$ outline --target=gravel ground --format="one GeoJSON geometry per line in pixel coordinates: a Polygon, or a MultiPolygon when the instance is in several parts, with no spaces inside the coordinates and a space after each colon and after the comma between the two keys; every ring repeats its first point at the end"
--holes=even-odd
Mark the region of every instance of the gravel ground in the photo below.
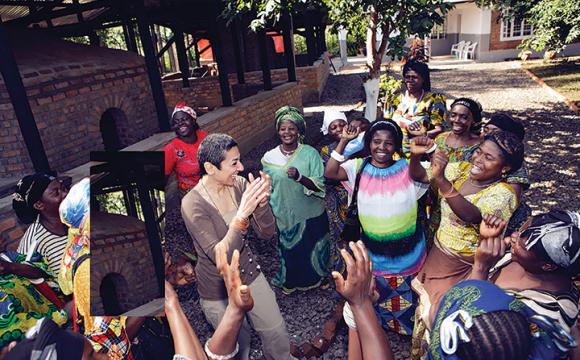
{"type": "MultiPolygon", "coordinates": [[[[580,119],[547,90],[539,86],[524,73],[515,62],[488,64],[450,64],[443,62],[432,62],[432,82],[435,91],[443,92],[451,99],[463,96],[469,96],[481,102],[487,115],[497,111],[507,112],[524,120],[527,129],[526,152],[533,184],[526,194],[527,201],[534,211],[543,211],[555,206],[571,209],[580,209],[580,200],[574,194],[579,185],[578,174],[579,161],[577,136],[580,119]]],[[[292,343],[299,345],[321,333],[321,326],[330,315],[339,298],[333,288],[323,290],[319,289],[300,294],[284,295],[278,289],[274,289],[279,305],[288,327],[292,343]]],[[[322,111],[331,108],[344,111],[360,110],[360,101],[364,94],[361,89],[361,76],[351,66],[343,75],[330,75],[321,103],[305,108],[311,136],[307,136],[306,142],[319,148],[323,142],[318,132],[322,119],[322,111]]],[[[174,256],[191,249],[191,241],[180,218],[180,214],[175,197],[168,194],[166,235],[169,251],[174,256]]],[[[178,288],[181,303],[192,325],[203,343],[213,331],[201,312],[195,285],[178,288]]],[[[267,277],[271,278],[278,269],[275,241],[267,242],[254,241],[252,244],[267,277]]],[[[277,145],[277,138],[273,137],[242,158],[247,171],[257,171],[262,154],[277,145]]],[[[337,333],[337,338],[328,351],[321,359],[346,359],[347,349],[347,332],[343,326],[337,333]]],[[[409,358],[410,337],[388,334],[397,360],[409,358]]],[[[259,359],[261,355],[260,339],[253,334],[251,359],[259,359]]]]}
{"type": "Polygon", "coordinates": [[[485,117],[497,112],[504,112],[522,120],[526,128],[526,160],[530,172],[532,184],[530,188],[525,194],[525,199],[535,213],[543,212],[556,207],[577,211],[580,207],[580,198],[576,195],[580,184],[579,176],[580,158],[578,137],[580,125],[580,117],[572,111],[550,91],[539,85],[520,68],[519,61],[497,63],[452,65],[438,62],[429,65],[434,69],[431,80],[435,91],[441,91],[451,99],[463,96],[473,97],[482,104],[485,117]]]}

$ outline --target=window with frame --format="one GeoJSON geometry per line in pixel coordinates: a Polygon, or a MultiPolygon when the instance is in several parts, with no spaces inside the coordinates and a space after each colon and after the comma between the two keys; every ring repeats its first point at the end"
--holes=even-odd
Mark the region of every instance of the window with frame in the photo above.
{"type": "Polygon", "coordinates": [[[533,32],[533,25],[526,21],[526,18],[520,20],[512,19],[508,20],[504,19],[501,23],[500,41],[518,40],[527,38],[531,36],[533,32]]]}
{"type": "Polygon", "coordinates": [[[447,17],[445,17],[443,23],[441,24],[435,24],[433,28],[432,27],[431,36],[430,34],[431,39],[444,39],[446,38],[447,28],[447,17]]]}

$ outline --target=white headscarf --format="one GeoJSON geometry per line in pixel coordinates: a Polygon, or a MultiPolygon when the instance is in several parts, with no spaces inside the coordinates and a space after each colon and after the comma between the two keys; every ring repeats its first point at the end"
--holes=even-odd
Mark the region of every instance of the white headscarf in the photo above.
{"type": "Polygon", "coordinates": [[[321,128],[321,133],[322,131],[323,135],[327,135],[328,134],[328,130],[331,123],[336,120],[343,120],[346,122],[348,122],[345,114],[342,112],[334,110],[330,110],[324,112],[323,124],[321,128]]]}

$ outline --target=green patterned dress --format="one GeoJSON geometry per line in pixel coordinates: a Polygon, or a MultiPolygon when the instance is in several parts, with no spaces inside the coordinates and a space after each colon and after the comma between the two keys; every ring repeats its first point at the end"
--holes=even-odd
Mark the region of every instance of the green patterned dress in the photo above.
{"type": "MultiPolygon", "coordinates": [[[[38,319],[45,317],[50,318],[59,325],[65,324],[67,320],[67,315],[66,311],[57,307],[54,303],[47,299],[35,284],[30,279],[12,274],[5,273],[0,276],[0,350],[13,341],[19,341],[23,339],[27,330],[35,325],[38,319]]],[[[50,271],[47,262],[36,252],[30,261],[26,261],[26,255],[11,251],[2,254],[3,260],[15,263],[25,264],[37,267],[50,275],[50,271]]],[[[57,291],[58,287],[51,279],[47,279],[47,283],[50,285],[52,289],[57,291]]]]}
{"type": "Polygon", "coordinates": [[[325,192],[323,163],[317,151],[311,146],[300,144],[292,156],[285,156],[277,147],[266,153],[262,159],[262,165],[265,172],[271,177],[272,187],[270,202],[279,231],[279,253],[280,267],[279,271],[272,281],[273,285],[282,288],[287,294],[297,290],[307,290],[319,286],[323,278],[327,276],[329,271],[329,225],[324,202],[325,192]],[[303,177],[307,177],[321,190],[317,192],[312,191],[287,176],[288,167],[296,167],[303,177]]]}

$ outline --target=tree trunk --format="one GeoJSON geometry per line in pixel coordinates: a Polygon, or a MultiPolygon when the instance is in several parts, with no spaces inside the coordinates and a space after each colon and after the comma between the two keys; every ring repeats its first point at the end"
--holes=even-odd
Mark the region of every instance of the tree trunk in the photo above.
{"type": "Polygon", "coordinates": [[[377,108],[379,93],[379,89],[382,61],[388,44],[390,31],[392,24],[383,24],[380,29],[381,37],[381,41],[377,45],[377,31],[379,28],[379,23],[378,14],[374,7],[370,7],[369,24],[367,31],[367,39],[366,43],[367,53],[367,62],[368,74],[363,84],[365,91],[366,99],[365,118],[372,122],[376,120],[377,116],[377,108]]]}
{"type": "Polygon", "coordinates": [[[367,61],[368,75],[363,83],[363,86],[365,90],[366,99],[365,118],[372,122],[376,120],[377,114],[377,107],[379,92],[380,70],[382,59],[382,55],[377,53],[377,44],[376,39],[378,23],[378,15],[373,6],[370,11],[370,19],[367,34],[366,46],[367,50],[367,61]]]}

